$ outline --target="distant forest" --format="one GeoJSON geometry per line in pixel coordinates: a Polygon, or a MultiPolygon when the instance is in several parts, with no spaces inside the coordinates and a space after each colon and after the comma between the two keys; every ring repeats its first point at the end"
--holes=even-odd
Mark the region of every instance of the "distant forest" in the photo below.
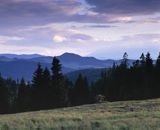
{"type": "Polygon", "coordinates": [[[158,57],[155,64],[154,64],[149,52],[144,56],[143,52],[139,59],[134,62],[132,66],[128,64],[128,57],[127,53],[124,53],[123,58],[120,65],[113,64],[113,67],[102,72],[98,80],[89,85],[87,78],[84,75],[80,74],[74,84],[64,76],[61,71],[61,64],[59,60],[55,57],[53,59],[52,66],[49,70],[48,68],[43,69],[40,63],[37,67],[33,75],[32,83],[27,82],[22,78],[19,82],[11,79],[5,79],[0,76],[0,114],[9,113],[13,113],[29,111],[33,111],[47,109],[52,109],[56,108],[74,106],[99,102],[106,100],[108,101],[131,100],[147,99],[152,98],[156,98],[160,97],[160,54],[158,57]]]}

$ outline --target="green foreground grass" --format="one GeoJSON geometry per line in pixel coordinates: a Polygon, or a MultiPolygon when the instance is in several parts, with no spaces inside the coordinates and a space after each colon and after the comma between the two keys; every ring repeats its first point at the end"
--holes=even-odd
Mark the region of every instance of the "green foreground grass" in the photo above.
{"type": "Polygon", "coordinates": [[[160,129],[160,99],[155,99],[153,100],[136,101],[114,102],[106,102],[98,104],[89,105],[85,105],[76,107],[65,108],[52,110],[40,111],[34,112],[30,112],[15,114],[4,115],[0,115],[0,130],[24,130],[22,129],[31,130],[35,129],[40,130],[156,130],[160,129]]]}

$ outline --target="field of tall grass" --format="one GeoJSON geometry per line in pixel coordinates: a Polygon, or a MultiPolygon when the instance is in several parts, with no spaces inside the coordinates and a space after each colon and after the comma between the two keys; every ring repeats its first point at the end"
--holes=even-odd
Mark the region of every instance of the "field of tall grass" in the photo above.
{"type": "Polygon", "coordinates": [[[155,99],[153,100],[136,101],[114,102],[106,102],[97,104],[89,105],[85,105],[76,107],[64,108],[52,110],[38,111],[34,112],[30,112],[15,114],[4,115],[0,115],[0,130],[35,130],[33,129],[42,130],[156,130],[160,129],[160,99],[155,99]]]}

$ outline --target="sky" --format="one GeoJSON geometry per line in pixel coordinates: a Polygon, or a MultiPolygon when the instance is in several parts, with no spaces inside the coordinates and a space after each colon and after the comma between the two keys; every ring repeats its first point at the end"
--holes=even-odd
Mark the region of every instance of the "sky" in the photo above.
{"type": "Polygon", "coordinates": [[[131,59],[139,58],[142,52],[146,53],[150,52],[153,58],[157,57],[160,51],[160,0],[0,0],[0,53],[29,54],[38,54],[54,56],[60,55],[66,52],[78,54],[84,56],[93,56],[100,59],[118,59],[122,57],[124,52],[127,52],[131,59]]]}

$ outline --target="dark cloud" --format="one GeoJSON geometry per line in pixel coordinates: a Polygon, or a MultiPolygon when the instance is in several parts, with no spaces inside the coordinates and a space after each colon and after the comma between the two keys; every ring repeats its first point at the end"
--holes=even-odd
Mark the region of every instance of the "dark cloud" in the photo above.
{"type": "MultiPolygon", "coordinates": [[[[97,13],[91,10],[83,3],[77,0],[1,0],[0,3],[0,25],[1,29],[5,28],[6,26],[7,28],[14,27],[28,25],[42,25],[50,23],[70,22],[89,23],[108,23],[119,22],[119,19],[118,21],[109,16],[101,14],[102,13],[97,13]]],[[[88,0],[89,3],[94,4],[98,4],[96,10],[101,7],[101,4],[94,1],[93,2],[88,0]]],[[[104,0],[102,0],[103,3],[104,0]]]]}
{"type": "Polygon", "coordinates": [[[0,5],[1,8],[0,9],[1,16],[13,16],[11,17],[18,16],[30,16],[28,15],[33,16],[39,14],[41,14],[41,16],[45,15],[51,12],[51,9],[49,8],[45,5],[41,3],[33,2],[29,2],[25,1],[21,2],[15,2],[13,1],[9,2],[3,1],[5,2],[1,2],[0,5]]]}
{"type": "MultiPolygon", "coordinates": [[[[83,3],[79,2],[82,0],[0,0],[0,26],[1,30],[11,29],[9,28],[12,27],[17,27],[19,26],[23,28],[23,26],[30,25],[28,26],[42,25],[52,23],[76,22],[83,23],[95,23],[95,24],[99,23],[103,24],[108,23],[121,23],[119,22],[125,23],[123,22],[127,23],[136,22],[132,20],[134,19],[127,19],[119,17],[120,16],[131,14],[147,14],[157,12],[160,10],[159,5],[160,7],[160,1],[158,0],[86,0],[93,8],[90,9],[88,6],[83,3]],[[116,13],[116,16],[112,16],[115,15],[116,13]]],[[[108,28],[108,26],[99,25],[97,26],[93,26],[91,27],[104,28],[108,28]]]]}
{"type": "Polygon", "coordinates": [[[74,0],[30,0],[1,0],[0,3],[0,17],[1,21],[0,25],[6,26],[6,25],[10,26],[15,25],[15,26],[20,25],[27,25],[42,24],[46,24],[50,22],[65,22],[73,19],[74,16],[76,19],[75,15],[79,15],[77,13],[81,10],[82,6],[81,3],[74,0]]]}
{"type": "Polygon", "coordinates": [[[160,12],[160,0],[86,0],[87,3],[91,5],[93,10],[100,13],[109,14],[120,15],[118,14],[125,15],[133,15],[146,14],[150,14],[158,12],[160,12]]]}
{"type": "Polygon", "coordinates": [[[0,15],[3,16],[18,16],[16,17],[25,16],[27,17],[32,16],[36,16],[45,17],[49,15],[56,15],[60,17],[60,15],[67,15],[74,14],[75,11],[79,9],[81,5],[80,2],[77,2],[73,0],[67,0],[69,1],[61,0],[7,0],[9,1],[2,0],[0,3],[0,15]]]}

